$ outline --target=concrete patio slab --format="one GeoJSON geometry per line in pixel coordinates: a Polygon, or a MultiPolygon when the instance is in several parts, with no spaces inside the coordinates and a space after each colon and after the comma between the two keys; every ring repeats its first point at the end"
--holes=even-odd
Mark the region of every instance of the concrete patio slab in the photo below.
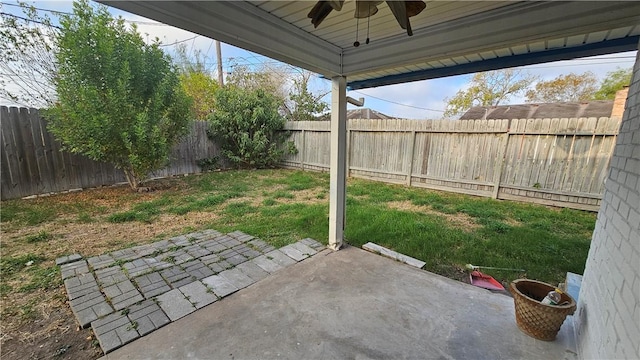
{"type": "Polygon", "coordinates": [[[273,358],[292,359],[399,359],[576,359],[572,328],[566,322],[554,342],[539,341],[520,332],[515,324],[513,299],[411,267],[393,260],[352,247],[347,247],[337,252],[325,250],[304,261],[280,270],[249,287],[235,293],[106,355],[104,359],[269,359],[273,358]]]}

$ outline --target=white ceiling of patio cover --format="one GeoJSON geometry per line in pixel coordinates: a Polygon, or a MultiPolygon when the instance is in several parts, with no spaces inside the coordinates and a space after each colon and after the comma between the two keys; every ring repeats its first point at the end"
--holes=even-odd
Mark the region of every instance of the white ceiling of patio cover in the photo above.
{"type": "Polygon", "coordinates": [[[540,62],[546,61],[542,55],[551,50],[573,49],[588,45],[603,53],[621,51],[620,47],[609,49],[604,45],[626,39],[637,42],[640,35],[640,2],[580,1],[576,2],[442,1],[428,1],[425,11],[411,19],[414,36],[410,37],[400,28],[386,4],[379,5],[379,12],[370,19],[370,44],[365,44],[367,19],[360,19],[360,47],[354,47],[356,21],[353,17],[356,1],[346,0],[342,11],[334,11],[315,29],[307,15],[316,1],[100,1],[111,6],[181,28],[327,76],[345,75],[350,83],[371,81],[372,86],[383,85],[374,79],[385,78],[384,84],[404,81],[401,75],[489,61],[507,66],[509,58],[530,54],[533,59],[540,54],[540,62]]]}

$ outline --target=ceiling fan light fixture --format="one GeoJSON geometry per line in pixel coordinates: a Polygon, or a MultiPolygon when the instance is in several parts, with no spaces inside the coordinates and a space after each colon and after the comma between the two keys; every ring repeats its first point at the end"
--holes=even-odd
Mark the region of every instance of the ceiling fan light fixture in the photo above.
{"type": "Polygon", "coordinates": [[[376,14],[378,11],[377,5],[381,4],[384,1],[372,1],[356,0],[356,9],[354,13],[354,18],[367,18],[376,14]]]}

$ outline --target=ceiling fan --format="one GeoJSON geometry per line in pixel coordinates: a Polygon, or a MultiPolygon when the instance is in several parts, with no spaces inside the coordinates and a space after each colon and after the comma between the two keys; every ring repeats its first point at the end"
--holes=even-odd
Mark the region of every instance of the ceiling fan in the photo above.
{"type": "MultiPolygon", "coordinates": [[[[355,19],[368,18],[379,12],[377,6],[385,2],[392,12],[401,28],[406,30],[409,37],[413,35],[409,18],[417,15],[426,8],[425,2],[420,0],[412,1],[372,1],[356,0],[356,9],[354,15],[355,19]]],[[[328,15],[334,10],[338,11],[342,10],[344,0],[323,0],[316,3],[307,16],[312,19],[310,20],[316,29],[328,15]]]]}

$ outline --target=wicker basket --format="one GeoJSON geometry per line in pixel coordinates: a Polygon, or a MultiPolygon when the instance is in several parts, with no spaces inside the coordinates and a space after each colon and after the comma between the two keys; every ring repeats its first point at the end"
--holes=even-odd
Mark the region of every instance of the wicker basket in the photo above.
{"type": "Polygon", "coordinates": [[[526,334],[540,340],[549,341],[554,340],[564,321],[567,315],[573,314],[576,308],[575,300],[568,295],[563,293],[560,303],[569,302],[565,305],[547,305],[540,302],[549,292],[555,289],[555,287],[539,281],[524,279],[518,279],[511,283],[510,289],[514,299],[516,323],[520,330],[526,334]]]}

